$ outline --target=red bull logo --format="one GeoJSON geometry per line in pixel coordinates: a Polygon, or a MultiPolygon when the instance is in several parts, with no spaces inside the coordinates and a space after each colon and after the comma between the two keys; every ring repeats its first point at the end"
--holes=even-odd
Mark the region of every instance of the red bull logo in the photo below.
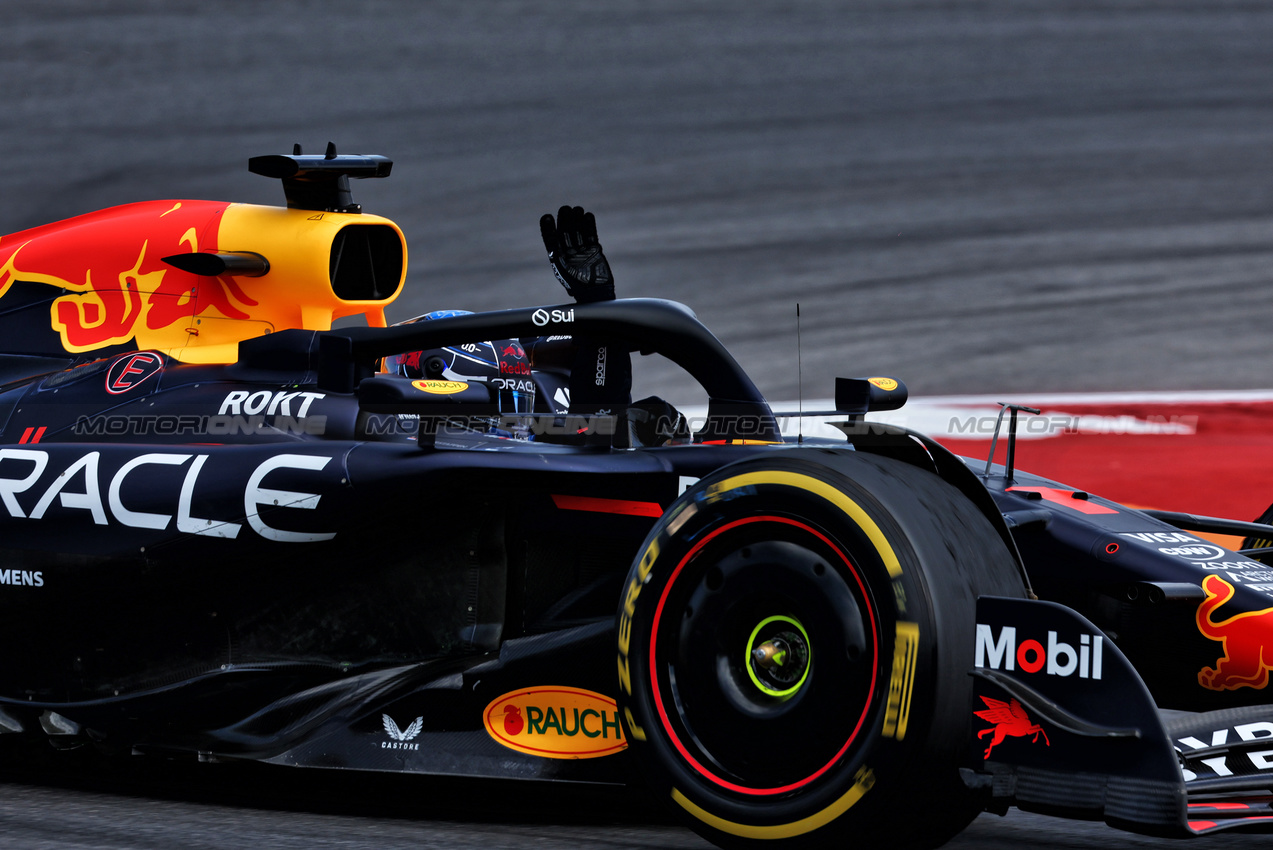
{"type": "Polygon", "coordinates": [[[246,296],[230,276],[204,277],[175,269],[162,262],[164,256],[202,251],[216,251],[218,228],[227,203],[194,201],[140,203],[94,213],[5,237],[0,244],[0,298],[15,280],[42,283],[70,291],[52,302],[50,320],[66,351],[79,353],[137,340],[139,347],[163,347],[164,331],[197,333],[195,318],[205,314],[230,319],[246,319],[257,302],[246,296]]]}
{"type": "Polygon", "coordinates": [[[52,303],[50,320],[67,351],[88,351],[148,336],[150,331],[162,331],[173,326],[192,326],[194,318],[206,313],[225,318],[248,318],[247,309],[256,305],[229,276],[203,278],[164,264],[163,257],[173,254],[216,250],[216,233],[227,203],[206,201],[152,201],[102,211],[5,237],[0,247],[0,297],[15,280],[38,282],[71,291],[52,303]]]}
{"type": "Polygon", "coordinates": [[[1212,619],[1212,614],[1231,599],[1235,592],[1233,585],[1214,573],[1203,580],[1202,587],[1207,597],[1199,606],[1196,615],[1196,623],[1201,633],[1209,639],[1221,642],[1223,654],[1213,667],[1203,668],[1198,674],[1198,682],[1204,688],[1219,691],[1248,687],[1261,690],[1268,685],[1270,666],[1273,666],[1273,608],[1240,613],[1218,622],[1212,619]]]}
{"type": "Polygon", "coordinates": [[[239,342],[286,328],[329,330],[334,319],[362,314],[369,326],[385,327],[384,306],[397,297],[406,274],[406,245],[397,226],[381,217],[220,202],[183,200],[145,202],[103,210],[0,238],[0,299],[17,283],[51,286],[49,322],[64,352],[84,353],[122,344],[153,350],[186,362],[234,362],[239,342]],[[390,293],[363,286],[357,273],[336,274],[333,258],[347,239],[399,245],[376,255],[376,281],[397,282],[390,293]],[[202,275],[167,265],[163,257],[194,254],[253,254],[268,261],[268,269],[258,277],[243,271],[202,275]]]}
{"type": "Polygon", "coordinates": [[[973,712],[975,716],[991,724],[991,728],[981,730],[977,734],[978,739],[993,736],[982,758],[989,759],[992,749],[1010,737],[1024,737],[1033,735],[1032,743],[1037,743],[1041,734],[1046,746],[1050,746],[1050,741],[1046,733],[1040,725],[1032,723],[1026,711],[1014,697],[1009,703],[981,695],[985,709],[973,712]]]}
{"type": "Polygon", "coordinates": [[[412,370],[419,372],[421,368],[422,351],[415,351],[396,355],[392,355],[386,359],[390,367],[395,366],[412,370]]]}

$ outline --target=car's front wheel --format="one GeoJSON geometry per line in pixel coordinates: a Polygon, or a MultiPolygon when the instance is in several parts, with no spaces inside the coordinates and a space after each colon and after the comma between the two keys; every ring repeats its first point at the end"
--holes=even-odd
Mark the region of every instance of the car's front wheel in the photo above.
{"type": "Polygon", "coordinates": [[[898,461],[864,454],[819,452],[812,458],[757,459],[722,469],[687,492],[656,525],[629,574],[618,617],[620,701],[634,755],[657,793],[671,799],[702,835],[723,846],[840,847],[886,840],[889,847],[938,846],[965,825],[979,808],[958,778],[957,768],[969,735],[975,603],[979,594],[1022,595],[1017,566],[984,516],[960,493],[933,474],[898,461]]]}

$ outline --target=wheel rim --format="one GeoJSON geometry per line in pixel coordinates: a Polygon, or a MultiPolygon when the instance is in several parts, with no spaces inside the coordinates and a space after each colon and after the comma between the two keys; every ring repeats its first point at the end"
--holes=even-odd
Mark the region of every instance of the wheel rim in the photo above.
{"type": "Polygon", "coordinates": [[[650,628],[651,695],[667,737],[689,767],[705,781],[744,795],[774,795],[805,787],[836,766],[851,751],[878,701],[881,634],[876,609],[862,574],[840,545],[804,521],[782,516],[756,516],[730,522],[705,535],[679,561],[662,592],[650,628]]]}

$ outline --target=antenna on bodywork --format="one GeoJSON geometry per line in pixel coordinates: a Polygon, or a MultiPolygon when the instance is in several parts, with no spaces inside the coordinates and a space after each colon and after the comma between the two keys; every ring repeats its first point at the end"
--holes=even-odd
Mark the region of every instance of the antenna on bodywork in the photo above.
{"type": "Polygon", "coordinates": [[[984,475],[989,476],[993,462],[1003,418],[1005,412],[1010,412],[1010,419],[1008,441],[1008,449],[1005,467],[1005,479],[1010,482],[1013,480],[1016,434],[1018,411],[1022,411],[1033,415],[1039,415],[1042,410],[1021,405],[1000,403],[1001,409],[996,421],[995,429],[984,475]]]}
{"type": "Polygon", "coordinates": [[[798,301],[796,307],[797,345],[798,373],[798,445],[802,445],[803,439],[803,426],[802,359],[801,334],[800,306],[798,301]]]}

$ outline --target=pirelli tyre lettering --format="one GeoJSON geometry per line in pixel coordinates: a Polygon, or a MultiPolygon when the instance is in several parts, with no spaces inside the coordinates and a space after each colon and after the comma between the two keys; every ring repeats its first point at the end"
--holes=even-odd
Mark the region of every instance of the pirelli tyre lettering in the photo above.
{"type": "Polygon", "coordinates": [[[846,836],[884,840],[891,846],[935,846],[963,827],[979,808],[958,780],[957,764],[967,729],[971,690],[965,666],[974,649],[974,607],[977,594],[1022,595],[1015,564],[987,521],[970,502],[934,474],[894,460],[861,454],[818,452],[816,461],[797,456],[757,459],[726,467],[689,488],[654,527],[627,579],[617,615],[618,702],[632,752],[658,793],[671,801],[707,839],[724,845],[809,846],[843,845],[846,836]],[[917,795],[926,801],[923,819],[906,815],[917,795]]]}

